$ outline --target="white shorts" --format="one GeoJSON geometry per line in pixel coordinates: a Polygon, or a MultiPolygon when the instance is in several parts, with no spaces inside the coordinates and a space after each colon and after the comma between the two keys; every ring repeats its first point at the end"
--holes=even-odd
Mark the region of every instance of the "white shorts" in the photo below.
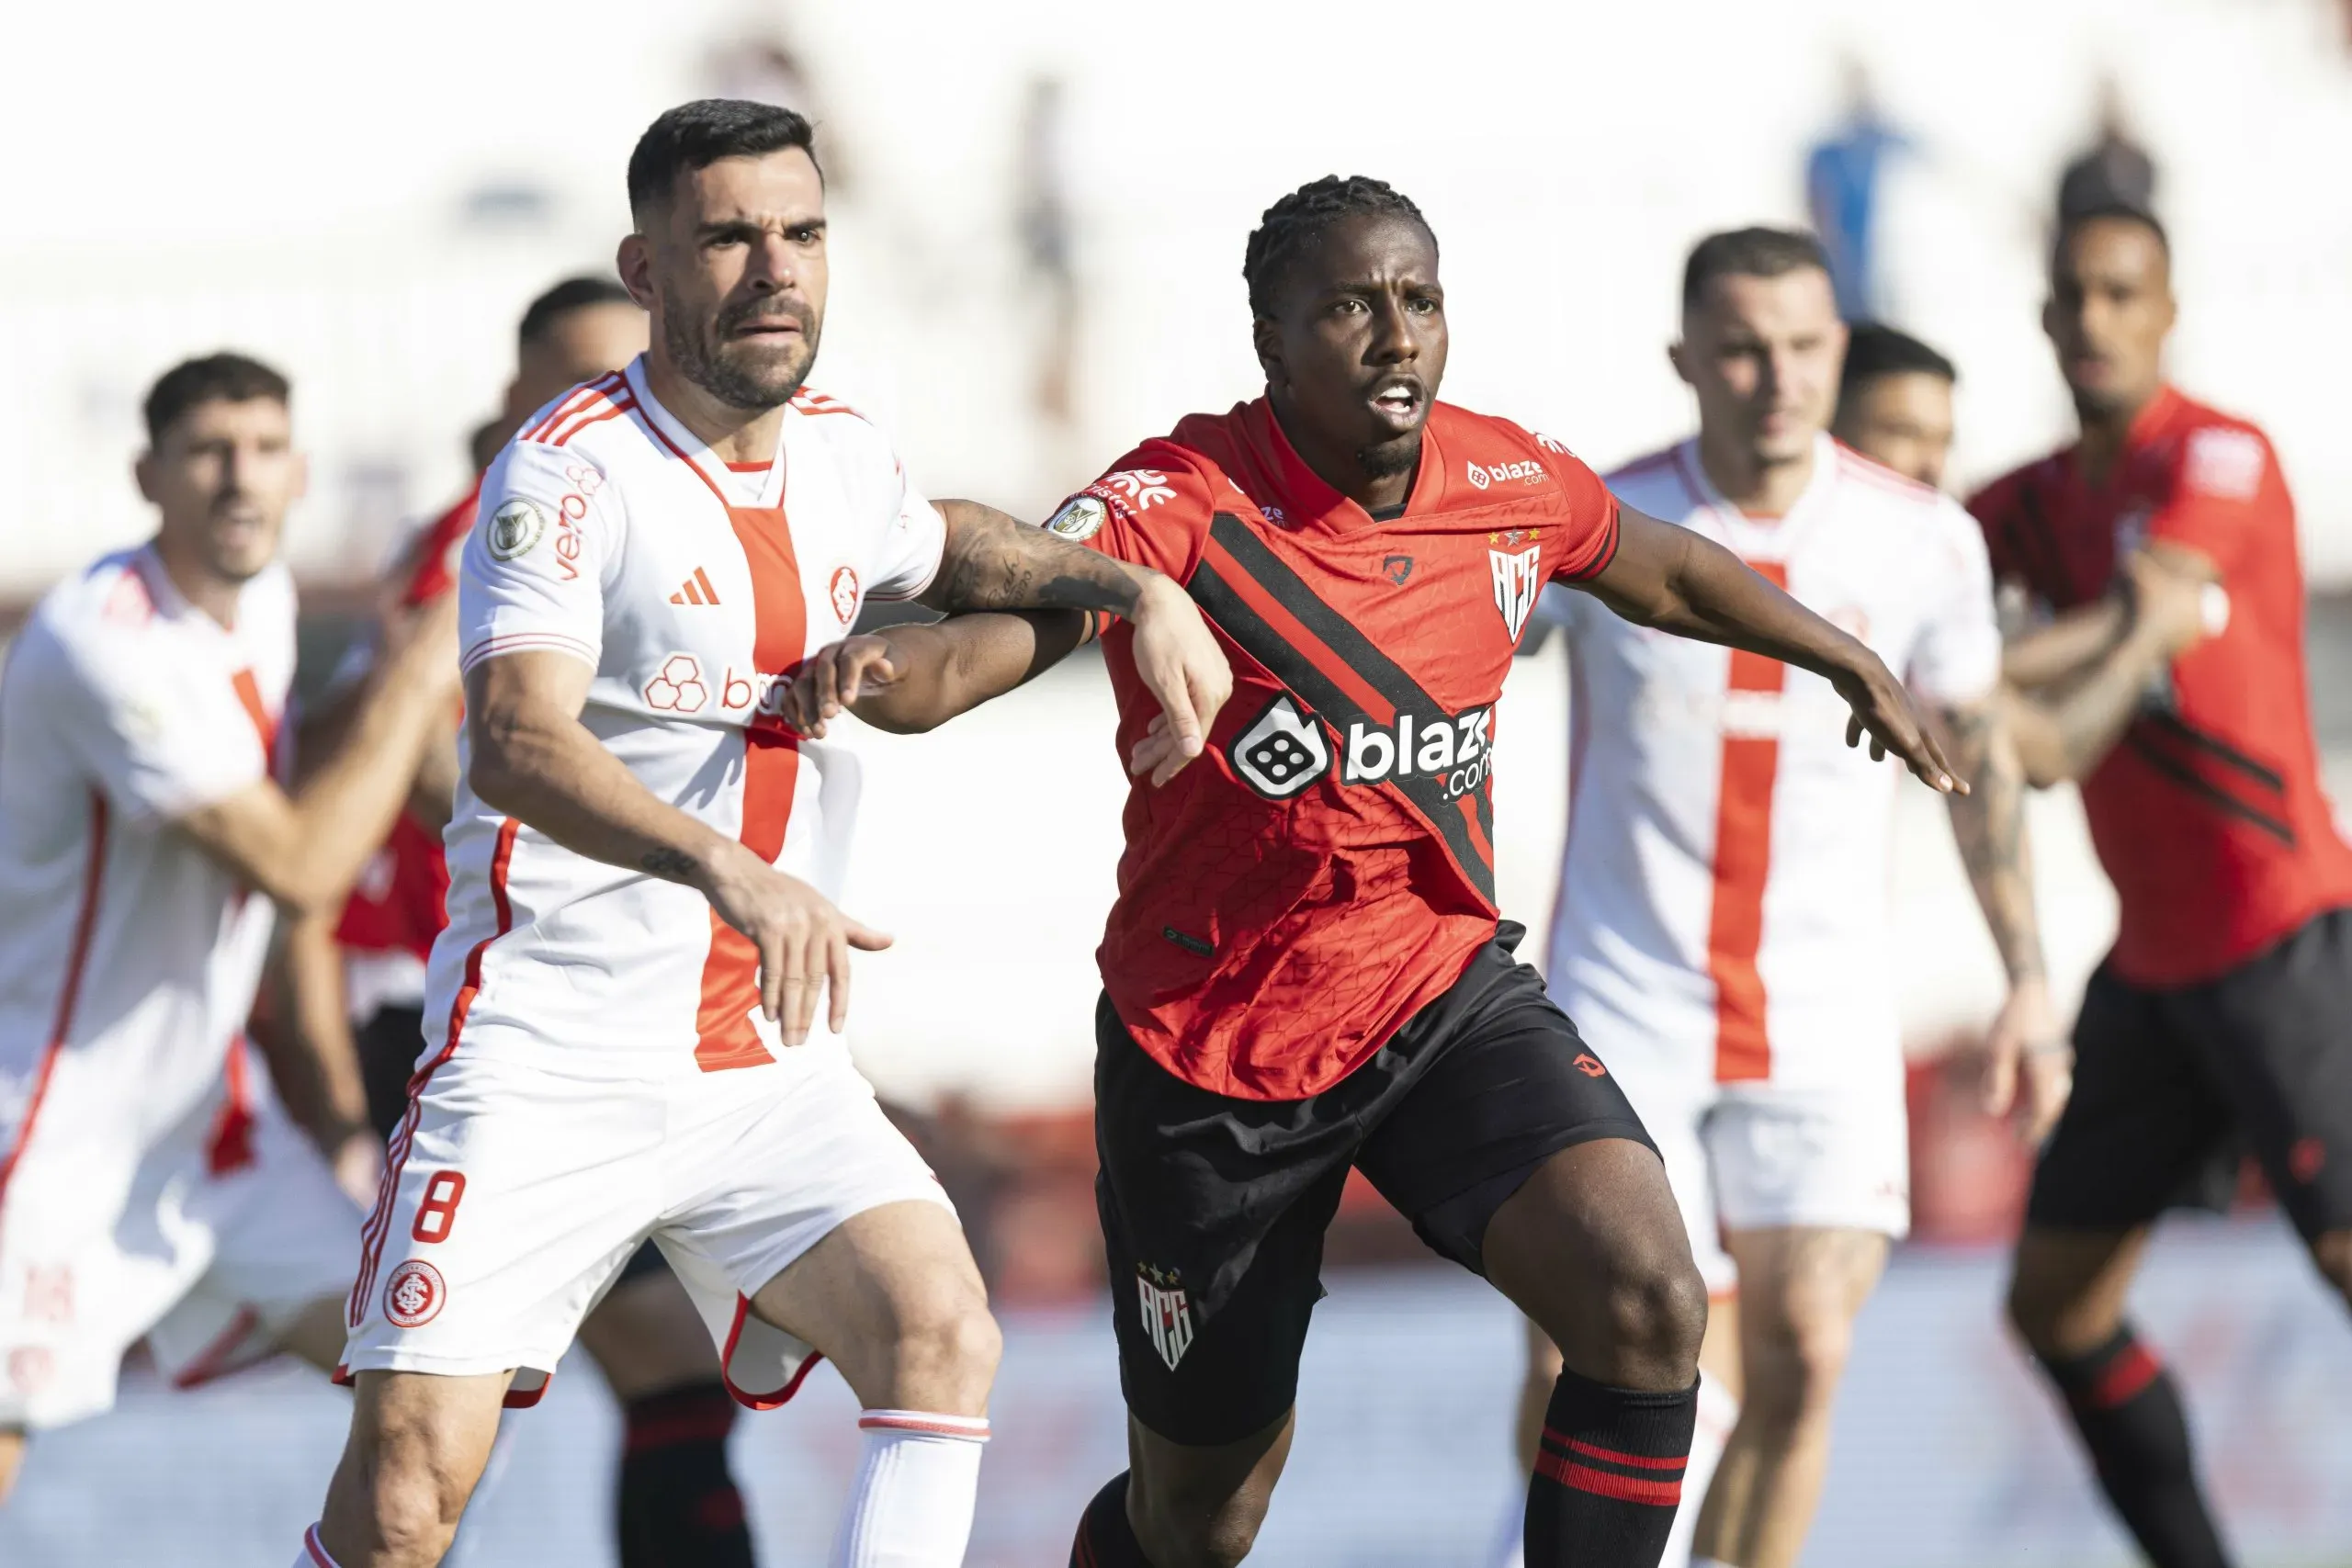
{"type": "Polygon", "coordinates": [[[360,1211],[338,1188],[322,1159],[269,1095],[260,1066],[244,1059],[217,1092],[140,1151],[136,1110],[77,1075],[71,1055],[60,1057],[0,1196],[0,1427],[55,1427],[109,1409],[123,1353],[144,1337],[161,1371],[177,1386],[189,1387],[267,1358],[284,1329],[308,1307],[347,1292],[360,1211]]]}
{"type": "Polygon", "coordinates": [[[1638,1048],[1603,1053],[1662,1156],[1700,1269],[1712,1293],[1726,1294],[1736,1287],[1736,1269],[1722,1241],[1724,1232],[1792,1226],[1868,1230],[1900,1239],[1909,1229],[1907,1115],[1901,1072],[1871,1071],[1834,1088],[1790,1089],[1765,1082],[1716,1083],[1711,1075],[1650,1069],[1638,1048]]]}
{"type": "Polygon", "coordinates": [[[749,1298],[849,1217],[883,1204],[919,1200],[954,1210],[927,1165],[883,1114],[840,1039],[820,1034],[770,1064],[636,1083],[568,1077],[459,1052],[433,1073],[393,1137],[384,1190],[363,1234],[363,1258],[348,1301],[351,1332],[339,1378],[375,1369],[465,1376],[516,1370],[507,1404],[535,1404],[582,1320],[644,1239],[655,1241],[693,1298],[712,1335],[729,1393],[753,1409],[785,1402],[817,1358],[811,1348],[750,1314],[749,1298]]]}

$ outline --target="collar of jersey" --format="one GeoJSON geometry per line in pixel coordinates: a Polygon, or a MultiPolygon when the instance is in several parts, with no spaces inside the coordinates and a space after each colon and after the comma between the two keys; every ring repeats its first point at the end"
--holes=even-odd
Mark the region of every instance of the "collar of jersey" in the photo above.
{"type": "Polygon", "coordinates": [[[1730,530],[1756,530],[1779,542],[1792,538],[1796,526],[1806,521],[1821,498],[1835,483],[1840,457],[1834,438],[1823,431],[1815,436],[1812,470],[1806,487],[1787,512],[1778,517],[1747,515],[1722,495],[1705,471],[1699,451],[1699,438],[1693,434],[1675,449],[1675,466],[1696,503],[1718,513],[1730,530]]]}
{"type": "Polygon", "coordinates": [[[1365,508],[1335,490],[1295,452],[1272,409],[1270,398],[1264,395],[1243,406],[1240,424],[1253,454],[1275,480],[1280,492],[1274,499],[1292,520],[1345,533],[1404,523],[1436,505],[1442,484],[1443,459],[1434,434],[1435,408],[1424,425],[1419,467],[1404,513],[1385,525],[1376,522],[1365,508]]]}
{"type": "Polygon", "coordinates": [[[645,359],[642,355],[627,367],[624,374],[642,415],[662,438],[655,444],[665,447],[667,456],[682,458],[699,472],[711,489],[730,505],[752,509],[770,509],[781,504],[786,467],[784,450],[786,430],[800,414],[788,406],[778,428],[777,444],[767,470],[756,477],[734,472],[707,445],[662,405],[651,391],[645,371],[645,359]]]}

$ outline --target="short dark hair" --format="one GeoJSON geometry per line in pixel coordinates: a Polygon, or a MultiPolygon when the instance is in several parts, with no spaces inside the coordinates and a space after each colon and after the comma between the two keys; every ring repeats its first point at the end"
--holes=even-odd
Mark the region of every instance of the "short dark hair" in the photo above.
{"type": "Polygon", "coordinates": [[[225,350],[175,365],[153,383],[143,402],[143,416],[151,446],[160,446],[167,431],[192,409],[214,401],[243,402],[266,399],[290,407],[290,385],[286,377],[260,361],[225,350]]]}
{"type": "Polygon", "coordinates": [[[2087,206],[2061,217],[2052,245],[2052,262],[2078,230],[2093,222],[2118,221],[2141,227],[2153,235],[2168,265],[2171,257],[2169,235],[2162,221],[2148,209],[2123,202],[2110,201],[2087,206]]]}
{"type": "Polygon", "coordinates": [[[1270,316],[1274,286],[1287,265],[1306,243],[1338,222],[1355,217],[1387,216],[1408,220],[1429,233],[1434,247],[1434,232],[1415,202],[1383,181],[1362,175],[1329,175],[1311,181],[1276,201],[1261,214],[1261,224],[1248,238],[1243,270],[1253,315],[1270,316]]]}
{"type": "Polygon", "coordinates": [[[1718,276],[1736,276],[1770,278],[1809,268],[1830,274],[1829,259],[1817,237],[1804,231],[1753,226],[1709,234],[1690,251],[1683,275],[1681,299],[1684,310],[1697,305],[1707,284],[1718,276]]]}
{"type": "Polygon", "coordinates": [[[1870,383],[1884,376],[1912,373],[1929,374],[1955,385],[1958,379],[1957,368],[1950,359],[1922,341],[1882,322],[1865,321],[1851,326],[1840,379],[1839,400],[1841,406],[1870,383]]]}
{"type": "Polygon", "coordinates": [[[812,125],[805,117],[789,108],[741,99],[702,99],[677,106],[659,116],[639,138],[628,163],[627,187],[633,216],[668,197],[678,175],[733,156],[758,157],[797,146],[816,164],[812,125]]]}
{"type": "Polygon", "coordinates": [[[583,275],[564,279],[541,293],[527,305],[517,328],[517,346],[526,346],[541,340],[558,321],[575,310],[594,306],[613,304],[636,304],[633,299],[616,278],[604,276],[583,275]]]}

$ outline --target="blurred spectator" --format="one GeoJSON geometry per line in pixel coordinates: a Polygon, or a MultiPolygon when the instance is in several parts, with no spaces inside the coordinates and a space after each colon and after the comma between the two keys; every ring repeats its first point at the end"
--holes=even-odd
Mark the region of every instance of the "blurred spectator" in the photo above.
{"type": "Polygon", "coordinates": [[[850,160],[844,156],[837,130],[825,113],[825,102],[804,56],[793,40],[781,6],[773,17],[764,16],[728,40],[713,46],[707,56],[704,73],[709,96],[747,100],[793,109],[816,126],[819,157],[829,194],[839,196],[851,189],[850,160]]]}
{"type": "Polygon", "coordinates": [[[2060,225],[2081,214],[2119,208],[2135,212],[2154,213],[2157,175],[2151,156],[2128,133],[2117,83],[2111,76],[2103,82],[2099,90],[2097,135],[2093,144],[2067,164],[2060,179],[2055,215],[2060,225]]]}
{"type": "Polygon", "coordinates": [[[1038,75],[1028,84],[1022,118],[1016,171],[1017,211],[1025,284],[1042,295],[1046,313],[1035,396],[1038,412],[1056,425],[1068,426],[1073,419],[1079,294],[1074,255],[1069,140],[1064,84],[1057,77],[1038,75]]]}
{"type": "Polygon", "coordinates": [[[1863,66],[1849,58],[1845,66],[1847,105],[1839,125],[1811,149],[1806,161],[1805,182],[1810,220],[1826,252],[1840,315],[1850,321],[1881,314],[1883,288],[1876,268],[1874,232],[1881,183],[1888,155],[1911,149],[1911,142],[1887,122],[1878,107],[1863,66]]]}

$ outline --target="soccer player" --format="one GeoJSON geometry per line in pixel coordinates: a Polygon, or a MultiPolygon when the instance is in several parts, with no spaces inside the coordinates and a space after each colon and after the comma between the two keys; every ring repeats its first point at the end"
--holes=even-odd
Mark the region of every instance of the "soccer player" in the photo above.
{"type": "MultiPolygon", "coordinates": [[[[690,1299],[651,1244],[640,1247],[580,1325],[579,1339],[603,1373],[622,1412],[622,1450],[616,1482],[618,1560],[623,1568],[730,1568],[753,1562],[742,1499],[729,1469],[727,1441],[738,1407],[717,1376],[706,1333],[690,1299]]],[[[452,809],[458,773],[455,719],[429,746],[404,813],[333,927],[321,919],[288,936],[295,1010],[323,1040],[311,1056],[357,1061],[351,1083],[364,1086],[364,1113],[377,1162],[406,1109],[408,1081],[423,1051],[425,962],[442,923],[447,876],[438,831],[452,809]]],[[[647,316],[614,277],[588,276],[564,279],[532,300],[519,321],[515,373],[505,392],[500,443],[568,389],[623,368],[648,346],[647,316]]],[[[419,536],[403,557],[401,603],[419,605],[455,590],[458,557],[475,521],[480,479],[419,536]]]]}
{"type": "Polygon", "coordinates": [[[783,682],[811,649],[844,633],[867,598],[916,598],[943,610],[1043,605],[1123,615],[1189,755],[1228,681],[1221,655],[1181,589],[969,502],[923,500],[872,424],[803,384],[817,348],[828,284],[822,180],[799,115],[748,102],[699,101],[660,116],[632,152],[619,274],[652,320],[647,355],[541,409],[491,467],[458,576],[467,720],[462,778],[447,835],[450,918],[430,962],[426,1045],[352,1285],[345,1366],[357,1383],[351,1439],[300,1562],[375,1568],[437,1562],[482,1465],[503,1404],[535,1402],[588,1308],[647,1238],[655,1240],[710,1327],[729,1391],[756,1408],[787,1400],[820,1352],[833,1359],[865,1407],[865,1450],[831,1559],[838,1568],[953,1568],[966,1546],[999,1341],[969,1251],[936,1181],[881,1112],[845,1050],[849,950],[888,943],[834,907],[860,787],[854,755],[793,736],[778,720],[783,682]]]}
{"type": "Polygon", "coordinates": [[[1851,323],[1838,379],[1831,434],[1841,443],[1892,471],[1929,489],[1940,489],[1954,438],[1953,393],[1958,372],[1950,359],[1921,341],[1880,322],[1851,323]]]}
{"type": "Polygon", "coordinates": [[[44,596],[14,645],[0,686],[0,1484],[5,1495],[28,1433],[108,1409],[122,1352],[143,1337],[173,1382],[186,1387],[284,1349],[334,1367],[356,1210],[268,1092],[244,1043],[277,907],[331,908],[390,823],[428,731],[454,694],[453,615],[439,610],[407,619],[355,710],[349,741],[290,795],[273,780],[273,757],[294,663],[294,588],[276,557],[286,513],[303,491],[305,464],[292,445],[288,381],[254,359],[224,353],[178,365],[154,383],[143,408],[150,445],[134,473],[159,522],[148,543],[104,557],[44,596]]]}
{"type": "MultiPolygon", "coordinates": [[[[1085,1568],[1233,1564],[1247,1555],[1289,1450],[1298,1359],[1317,1296],[1321,1242],[1351,1165],[1364,1172],[1438,1252],[1487,1277],[1572,1352],[1550,1392],[1525,1519],[1526,1561],[1542,1568],[1649,1568],[1664,1550],[1690,1446],[1705,1299],[1659,1159],[1614,1077],[1512,951],[1522,934],[1495,907],[1489,750],[1502,681],[1545,582],[1569,583],[1636,625],[1796,665],[1851,707],[1804,717],[1899,755],[1939,790],[1956,785],[1900,685],[1867,646],[1806,609],[1707,537],[1620,504],[1565,446],[1437,400],[1449,344],[1436,240],[1416,206],[1387,185],[1362,177],[1318,179],[1275,203],[1249,242],[1244,266],[1265,396],[1145,443],[1057,513],[1052,530],[1182,580],[1231,654],[1237,686],[1204,761],[1163,789],[1131,792],[1118,898],[1100,953],[1106,992],[1098,1012],[1097,1136],[1132,1465],[1086,1508],[1070,1559],[1085,1568]]],[[[888,682],[876,693],[820,662],[809,677],[860,711],[910,728],[1019,675],[1046,642],[998,622],[983,656],[947,626],[863,640],[888,682]]],[[[1151,765],[1161,728],[1135,677],[1133,635],[1113,628],[1106,649],[1131,767],[1151,765]]]]}
{"type": "MultiPolygon", "coordinates": [[[[1693,1469],[1713,1472],[1683,1512],[1694,1563],[1785,1568],[1797,1560],[1827,1465],[1831,1408],[1855,1319],[1908,1223],[1906,1115],[1887,894],[1894,778],[1837,746],[1810,716],[1836,700],[1817,680],[1770,661],[1648,637],[1570,594],[1553,602],[1570,641],[1575,739],[1571,813],[1549,974],[1553,995],[1603,1052],[1659,1146],[1713,1298],[1693,1469]]],[[[1682,278],[1682,337],[1671,357],[1700,407],[1697,435],[1608,476],[1622,501],[1721,544],[1905,671],[1974,789],[1949,800],[1954,834],[2009,981],[1985,1046],[2004,1077],[2028,1050],[2059,1043],[2032,903],[2021,769],[1999,718],[2000,641],[1985,552],[1969,517],[1951,499],[1858,457],[1828,435],[1846,342],[1824,253],[1808,233],[1751,228],[1709,236],[1691,251],[1682,278]]],[[[2064,1098],[2060,1075],[2031,1072],[2030,1119],[2047,1124],[2064,1098]]],[[[1883,381],[1857,394],[1880,413],[1902,412],[1883,381]]],[[[1939,434],[1923,416],[1917,436],[1939,466],[1939,434]]],[[[1537,1347],[1531,1384],[1556,1360],[1537,1347]]]]}
{"type": "Polygon", "coordinates": [[[2257,427],[2192,400],[2165,381],[2161,359],[2175,314],[2166,233],[2145,212],[2101,208],[2068,219],[2055,243],[2044,322],[2080,421],[2077,443],[2001,479],[1973,501],[1998,577],[2019,585],[2055,618],[2041,634],[2044,667],[2062,682],[2112,643],[2129,608],[2111,590],[2134,547],[2218,583],[2205,640],[2171,660],[2153,694],[2132,688],[2119,740],[2076,756],[2093,842],[2120,903],[2116,944],[2091,980],[2075,1029],[2076,1089],[2037,1168],[2007,1301],[2010,1318],[2063,1396],[2110,1502],[2157,1568],[2218,1568],[2229,1560],[2198,1483],[2178,1389],[2128,1321],[2124,1302],[2154,1220],[2240,1141],[2252,1151],[2328,1283],[2352,1296],[2352,863],[2322,789],[2308,702],[2301,583],[2293,507],[2275,454],[2257,427]]]}

